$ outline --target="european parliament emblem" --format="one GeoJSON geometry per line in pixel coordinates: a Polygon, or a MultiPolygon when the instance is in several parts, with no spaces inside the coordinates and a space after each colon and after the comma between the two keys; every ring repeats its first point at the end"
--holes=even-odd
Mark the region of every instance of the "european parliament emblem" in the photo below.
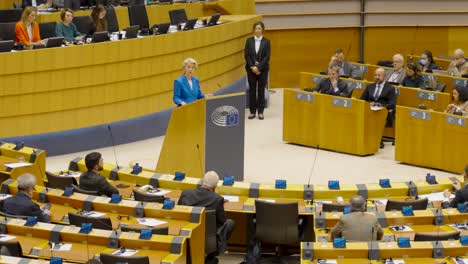
{"type": "Polygon", "coordinates": [[[214,124],[218,126],[224,127],[233,126],[237,126],[239,123],[239,111],[235,107],[226,105],[217,108],[213,111],[211,115],[211,119],[214,124]]]}

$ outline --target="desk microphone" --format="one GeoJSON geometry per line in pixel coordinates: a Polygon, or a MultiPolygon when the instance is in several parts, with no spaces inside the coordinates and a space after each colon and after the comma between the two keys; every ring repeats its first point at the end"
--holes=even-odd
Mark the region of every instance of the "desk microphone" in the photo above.
{"type": "Polygon", "coordinates": [[[319,145],[317,145],[314,159],[311,169],[307,184],[307,187],[310,188],[310,181],[313,174],[317,158],[320,147],[319,149],[319,145]]]}
{"type": "Polygon", "coordinates": [[[198,157],[199,164],[200,168],[201,176],[203,177],[205,173],[204,172],[202,164],[200,151],[199,144],[196,144],[198,157]]]}
{"type": "Polygon", "coordinates": [[[111,128],[111,126],[110,125],[106,126],[108,127],[109,134],[111,139],[112,147],[113,145],[113,150],[115,161],[117,168],[118,171],[120,168],[117,161],[116,151],[114,139],[113,134],[111,128]]]}

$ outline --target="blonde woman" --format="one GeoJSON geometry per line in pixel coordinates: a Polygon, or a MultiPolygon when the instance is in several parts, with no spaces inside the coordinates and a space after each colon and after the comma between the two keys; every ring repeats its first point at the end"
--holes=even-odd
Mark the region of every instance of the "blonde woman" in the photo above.
{"type": "Polygon", "coordinates": [[[177,106],[181,106],[195,101],[199,99],[205,98],[205,95],[202,93],[200,88],[199,79],[194,76],[193,75],[198,66],[197,62],[192,58],[186,58],[183,63],[183,75],[178,78],[174,81],[174,88],[173,101],[177,106]]]}
{"type": "Polygon", "coordinates": [[[29,47],[35,44],[43,44],[47,41],[41,41],[39,29],[39,26],[36,20],[37,13],[35,7],[26,7],[22,13],[21,20],[15,24],[15,43],[22,43],[25,47],[29,47]]]}

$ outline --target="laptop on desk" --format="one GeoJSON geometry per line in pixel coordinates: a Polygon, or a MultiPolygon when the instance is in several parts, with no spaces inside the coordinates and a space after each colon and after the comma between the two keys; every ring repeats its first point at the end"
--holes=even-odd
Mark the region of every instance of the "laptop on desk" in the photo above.
{"type": "Polygon", "coordinates": [[[63,43],[64,38],[62,37],[52,37],[47,40],[46,48],[60,47],[63,43]]]}
{"type": "Polygon", "coordinates": [[[196,18],[194,19],[189,19],[186,23],[183,29],[184,31],[189,30],[193,30],[196,23],[198,19],[196,18]]]}
{"type": "Polygon", "coordinates": [[[217,24],[217,23],[221,15],[221,13],[217,13],[211,16],[209,21],[207,25],[210,26],[218,25],[217,24]]]}
{"type": "Polygon", "coordinates": [[[169,29],[171,25],[170,23],[161,23],[161,24],[153,26],[153,27],[157,26],[157,28],[156,35],[167,34],[169,29]]]}
{"type": "Polygon", "coordinates": [[[135,26],[131,26],[125,29],[126,33],[125,36],[128,40],[129,39],[137,38],[138,36],[139,25],[133,25],[135,26]]]}
{"type": "Polygon", "coordinates": [[[13,50],[14,45],[14,41],[12,40],[3,40],[5,41],[0,41],[0,52],[11,52],[9,51],[13,50]]]}
{"type": "Polygon", "coordinates": [[[104,42],[109,40],[108,33],[107,31],[102,31],[100,32],[95,32],[92,37],[91,43],[95,43],[104,42]]]}

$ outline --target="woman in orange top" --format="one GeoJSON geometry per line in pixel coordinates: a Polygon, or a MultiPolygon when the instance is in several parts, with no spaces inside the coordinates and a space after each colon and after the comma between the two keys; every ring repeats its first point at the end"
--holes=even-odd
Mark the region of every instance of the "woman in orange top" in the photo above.
{"type": "Polygon", "coordinates": [[[35,21],[37,13],[35,7],[27,7],[23,11],[20,21],[16,23],[15,28],[15,32],[16,36],[15,41],[17,43],[22,43],[25,47],[29,47],[34,44],[38,44],[42,43],[41,41],[38,23],[35,21]]]}

